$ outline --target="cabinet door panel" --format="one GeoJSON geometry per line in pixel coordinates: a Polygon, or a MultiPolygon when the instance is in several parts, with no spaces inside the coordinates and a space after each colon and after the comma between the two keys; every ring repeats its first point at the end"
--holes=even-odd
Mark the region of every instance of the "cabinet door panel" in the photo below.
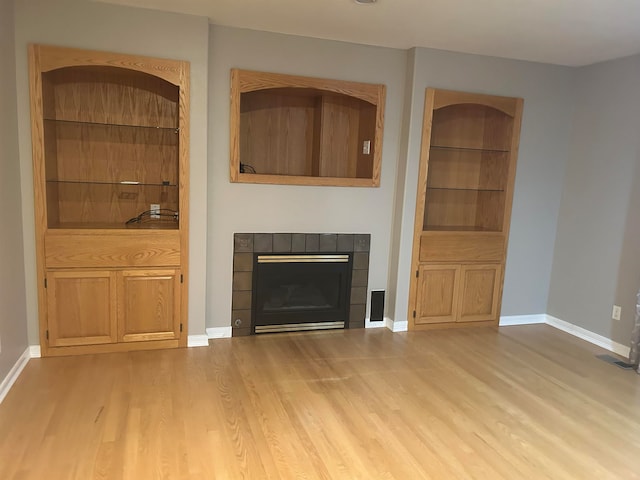
{"type": "Polygon", "coordinates": [[[459,321],[462,322],[496,320],[498,315],[502,269],[500,265],[463,265],[461,268],[461,290],[459,312],[459,321]]]}
{"type": "Polygon", "coordinates": [[[421,324],[451,322],[456,322],[458,302],[458,283],[460,267],[456,265],[421,265],[419,269],[418,292],[416,307],[416,315],[415,324],[421,324]]]}
{"type": "Polygon", "coordinates": [[[123,342],[174,339],[180,338],[180,294],[179,271],[175,269],[160,269],[156,270],[132,270],[119,273],[118,290],[118,298],[119,340],[123,342]]]}
{"type": "Polygon", "coordinates": [[[47,307],[49,338],[49,346],[53,347],[64,346],[115,343],[117,330],[116,323],[116,272],[102,271],[56,271],[47,273],[47,307]]]}

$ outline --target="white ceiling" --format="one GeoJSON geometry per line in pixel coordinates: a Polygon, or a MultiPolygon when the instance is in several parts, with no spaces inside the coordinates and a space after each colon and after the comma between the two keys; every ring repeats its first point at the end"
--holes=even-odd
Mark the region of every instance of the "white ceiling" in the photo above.
{"type": "Polygon", "coordinates": [[[111,3],[205,16],[214,24],[397,48],[424,47],[573,66],[586,65],[609,59],[640,53],[640,0],[378,0],[374,5],[357,5],[353,0],[97,0],[111,3]]]}

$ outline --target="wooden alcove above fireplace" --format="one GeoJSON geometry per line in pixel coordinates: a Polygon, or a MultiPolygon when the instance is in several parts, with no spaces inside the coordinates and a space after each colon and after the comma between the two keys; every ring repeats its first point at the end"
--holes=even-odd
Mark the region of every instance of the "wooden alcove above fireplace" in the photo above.
{"type": "MultiPolygon", "coordinates": [[[[255,331],[255,320],[252,308],[254,303],[257,258],[277,255],[288,258],[295,253],[303,258],[320,257],[329,254],[341,254],[349,257],[349,274],[342,277],[350,277],[350,287],[346,296],[348,300],[344,320],[344,328],[363,328],[366,314],[367,289],[369,264],[370,234],[304,233],[235,233],[234,238],[232,312],[231,321],[233,336],[252,335],[255,331]]],[[[316,323],[310,314],[307,324],[316,323]]],[[[295,324],[299,319],[288,321],[295,324]]],[[[270,331],[264,329],[258,331],[270,331]]]]}

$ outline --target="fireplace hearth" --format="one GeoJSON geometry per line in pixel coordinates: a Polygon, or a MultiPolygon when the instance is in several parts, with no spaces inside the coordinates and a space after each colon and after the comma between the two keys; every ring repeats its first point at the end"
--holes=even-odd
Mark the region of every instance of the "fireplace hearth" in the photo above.
{"type": "Polygon", "coordinates": [[[336,328],[363,328],[366,312],[370,243],[370,234],[300,233],[235,233],[234,239],[232,306],[232,316],[231,321],[233,337],[259,333],[336,328]]]}

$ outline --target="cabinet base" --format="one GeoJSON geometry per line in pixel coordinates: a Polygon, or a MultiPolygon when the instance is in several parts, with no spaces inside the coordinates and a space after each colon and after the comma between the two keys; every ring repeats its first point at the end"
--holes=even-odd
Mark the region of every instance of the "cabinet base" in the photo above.
{"type": "Polygon", "coordinates": [[[74,346],[58,347],[42,347],[42,357],[67,356],[106,353],[137,351],[176,348],[181,347],[180,340],[165,340],[142,342],[135,342],[111,344],[74,346]]]}
{"type": "Polygon", "coordinates": [[[416,331],[425,330],[450,329],[453,328],[492,327],[499,327],[499,320],[490,320],[488,321],[458,322],[431,323],[429,324],[414,324],[410,321],[407,329],[416,331]]]}

